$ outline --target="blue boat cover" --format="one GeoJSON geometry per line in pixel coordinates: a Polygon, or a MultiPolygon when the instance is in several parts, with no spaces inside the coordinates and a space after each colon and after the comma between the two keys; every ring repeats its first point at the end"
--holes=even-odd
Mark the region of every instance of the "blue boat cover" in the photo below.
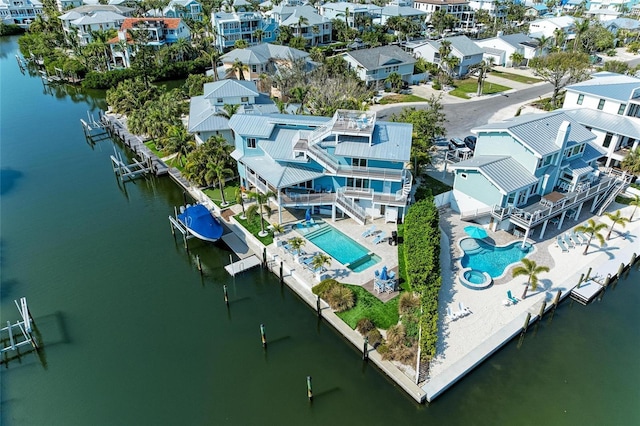
{"type": "Polygon", "coordinates": [[[184,212],[178,215],[178,219],[189,229],[193,235],[203,240],[213,242],[218,240],[223,235],[223,227],[204,205],[197,204],[192,206],[187,207],[184,212]]]}

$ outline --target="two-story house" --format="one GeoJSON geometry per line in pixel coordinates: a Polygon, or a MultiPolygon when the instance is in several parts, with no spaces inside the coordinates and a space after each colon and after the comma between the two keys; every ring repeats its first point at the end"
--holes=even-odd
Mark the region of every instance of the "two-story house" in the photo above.
{"type": "Polygon", "coordinates": [[[189,27],[179,18],[126,18],[118,32],[118,36],[108,41],[111,48],[112,61],[116,66],[125,67],[131,67],[131,59],[136,55],[136,47],[130,32],[138,32],[143,31],[147,33],[147,45],[158,48],[165,45],[169,45],[175,43],[180,39],[185,39],[190,40],[191,34],[189,27]]]}
{"type": "Polygon", "coordinates": [[[195,135],[197,143],[204,143],[209,137],[219,135],[223,137],[232,144],[234,140],[229,123],[228,113],[225,109],[225,105],[241,105],[236,113],[245,114],[254,114],[277,113],[279,109],[268,96],[258,92],[254,81],[228,79],[204,84],[204,95],[192,97],[190,101],[190,109],[188,123],[188,131],[195,135]]]}
{"type": "Polygon", "coordinates": [[[373,23],[381,25],[385,25],[390,18],[400,16],[413,22],[420,28],[424,29],[424,25],[427,14],[425,11],[413,7],[401,6],[397,4],[390,4],[379,9],[373,9],[371,12],[373,23]]]}
{"type": "Polygon", "coordinates": [[[413,54],[417,57],[423,57],[426,61],[441,64],[440,50],[441,44],[443,40],[450,42],[451,52],[450,54],[459,59],[459,64],[454,67],[453,74],[459,76],[463,76],[467,74],[470,66],[477,64],[483,60],[484,51],[479,46],[466,36],[456,36],[445,38],[441,40],[429,40],[413,48],[413,54]]]}
{"type": "MultiPolygon", "coordinates": [[[[237,61],[247,66],[248,70],[244,74],[244,78],[248,80],[259,80],[262,73],[275,74],[280,66],[290,66],[293,61],[301,60],[306,62],[310,61],[308,53],[301,50],[285,46],[266,43],[260,44],[241,49],[235,49],[223,55],[220,59],[222,63],[225,71],[229,70],[237,61]]],[[[240,77],[237,73],[234,77],[240,80],[240,77]]]]}
{"type": "Polygon", "coordinates": [[[170,18],[187,18],[196,21],[202,21],[203,14],[202,7],[199,1],[193,0],[171,0],[169,4],[163,9],[163,16],[170,18]]]}
{"type": "Polygon", "coordinates": [[[26,28],[38,16],[43,15],[44,11],[42,2],[38,0],[0,0],[0,20],[6,24],[15,24],[26,28]]]}
{"type": "Polygon", "coordinates": [[[575,27],[576,19],[571,16],[565,15],[561,16],[546,18],[535,20],[529,23],[529,36],[533,38],[538,38],[542,36],[549,38],[554,37],[554,32],[559,29],[564,32],[566,41],[571,40],[575,38],[574,27],[575,27]]]}
{"type": "Polygon", "coordinates": [[[372,10],[377,9],[378,11],[381,7],[370,4],[362,4],[347,2],[329,2],[322,4],[319,8],[319,13],[330,20],[339,20],[347,23],[350,28],[358,28],[365,22],[367,18],[371,17],[372,10]]]}
{"type": "Polygon", "coordinates": [[[522,55],[526,64],[531,59],[535,57],[538,52],[537,47],[539,42],[523,33],[518,33],[506,35],[499,31],[496,37],[489,38],[475,41],[476,45],[483,49],[485,58],[492,57],[495,65],[504,66],[517,66],[521,64],[513,64],[511,57],[516,52],[522,55]]]}
{"type": "Polygon", "coordinates": [[[93,33],[99,31],[119,30],[127,17],[133,13],[133,9],[119,6],[103,5],[90,6],[86,5],[71,10],[59,16],[62,26],[63,31],[68,34],[69,38],[75,38],[81,47],[93,42],[93,33]]]}
{"type": "Polygon", "coordinates": [[[309,5],[295,6],[281,4],[275,6],[264,14],[271,17],[277,22],[280,27],[287,26],[293,28],[293,35],[305,38],[308,45],[315,46],[319,44],[331,42],[332,32],[332,21],[328,18],[320,15],[315,8],[309,5]]]}
{"type": "Polygon", "coordinates": [[[412,183],[411,173],[405,167],[410,158],[412,135],[412,125],[404,123],[384,122],[378,121],[374,112],[338,110],[333,117],[323,117],[275,114],[259,115],[235,114],[228,123],[235,134],[235,149],[231,156],[238,161],[238,171],[243,186],[252,187],[263,193],[274,192],[281,222],[281,209],[285,207],[305,209],[311,207],[318,208],[335,218],[339,211],[363,225],[368,217],[384,217],[390,222],[404,216],[412,183]]]}
{"type": "Polygon", "coordinates": [[[502,122],[484,125],[471,130],[478,135],[474,157],[449,166],[455,174],[452,206],[460,212],[463,218],[473,218],[485,214],[491,214],[494,229],[509,229],[515,226],[522,230],[526,239],[534,228],[539,227],[541,239],[549,223],[556,224],[560,227],[567,216],[576,219],[585,205],[600,214],[631,179],[610,169],[606,176],[597,169],[596,161],[604,154],[594,143],[595,135],[564,112],[557,111],[543,114],[532,114],[516,117],[502,122]]]}
{"type": "Polygon", "coordinates": [[[568,86],[566,92],[563,108],[574,119],[591,130],[596,136],[595,143],[605,150],[605,166],[617,167],[630,150],[638,148],[640,141],[640,78],[607,72],[600,72],[592,75],[591,79],[568,86]]]}
{"type": "Polygon", "coordinates": [[[354,70],[360,79],[369,85],[380,85],[384,86],[386,78],[393,73],[399,74],[405,82],[411,82],[411,77],[413,73],[416,60],[413,56],[403,51],[399,46],[392,45],[373,48],[357,50],[346,52],[339,54],[348,64],[350,69],[354,70]]]}
{"type": "Polygon", "coordinates": [[[469,7],[469,0],[414,0],[413,7],[419,10],[426,12],[425,20],[430,23],[432,15],[439,10],[443,10],[448,14],[456,18],[456,26],[465,29],[473,28],[475,23],[475,11],[469,7]]]}
{"type": "Polygon", "coordinates": [[[233,47],[236,41],[243,40],[249,45],[254,45],[263,42],[272,42],[276,40],[278,24],[273,18],[265,17],[259,12],[251,11],[237,11],[234,8],[233,12],[212,12],[211,17],[211,24],[214,30],[215,38],[214,43],[221,51],[233,47]]]}

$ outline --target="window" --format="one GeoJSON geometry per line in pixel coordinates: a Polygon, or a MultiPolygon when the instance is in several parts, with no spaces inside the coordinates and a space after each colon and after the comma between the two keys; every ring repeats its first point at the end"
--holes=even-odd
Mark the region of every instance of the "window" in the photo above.
{"type": "Polygon", "coordinates": [[[584,94],[579,94],[577,101],[578,106],[579,105],[582,105],[584,97],[584,94]]]}
{"type": "Polygon", "coordinates": [[[247,138],[247,147],[250,148],[256,148],[256,139],[254,138],[247,138]]]}
{"type": "Polygon", "coordinates": [[[613,134],[608,132],[605,137],[603,142],[603,146],[604,148],[608,148],[610,145],[611,141],[613,137],[613,134]]]}
{"type": "Polygon", "coordinates": [[[605,104],[605,100],[604,99],[600,99],[597,109],[599,110],[603,110],[605,104]]]}
{"type": "Polygon", "coordinates": [[[353,178],[347,178],[347,187],[363,189],[365,189],[369,188],[369,180],[367,179],[353,178]]]}
{"type": "Polygon", "coordinates": [[[247,97],[241,97],[241,102],[248,102],[249,100],[249,98],[247,97]]]}
{"type": "Polygon", "coordinates": [[[468,176],[467,173],[461,173],[460,176],[462,179],[467,179],[468,176]]]}
{"type": "Polygon", "coordinates": [[[619,107],[618,111],[618,115],[623,115],[626,108],[626,104],[621,104],[619,107]]]}
{"type": "Polygon", "coordinates": [[[355,167],[367,167],[367,160],[365,159],[357,158],[353,158],[352,161],[352,166],[355,167]]]}
{"type": "Polygon", "coordinates": [[[217,103],[223,103],[223,98],[217,98],[217,103]]]}

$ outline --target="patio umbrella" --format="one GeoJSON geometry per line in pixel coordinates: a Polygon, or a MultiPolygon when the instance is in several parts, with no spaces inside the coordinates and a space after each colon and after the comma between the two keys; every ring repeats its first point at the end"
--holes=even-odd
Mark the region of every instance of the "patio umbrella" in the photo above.
{"type": "Polygon", "coordinates": [[[310,220],[311,222],[311,209],[307,209],[305,215],[305,221],[309,222],[310,220]]]}
{"type": "Polygon", "coordinates": [[[383,266],[383,267],[380,274],[380,280],[385,281],[389,280],[388,279],[387,267],[385,266],[383,266]]]}
{"type": "Polygon", "coordinates": [[[468,226],[464,228],[464,230],[470,237],[477,239],[482,239],[487,237],[488,235],[486,231],[482,228],[475,226],[468,226]]]}

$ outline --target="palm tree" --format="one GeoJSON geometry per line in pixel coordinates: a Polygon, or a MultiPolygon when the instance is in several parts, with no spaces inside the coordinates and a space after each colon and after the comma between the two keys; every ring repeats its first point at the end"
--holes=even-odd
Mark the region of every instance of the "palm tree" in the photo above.
{"type": "Polygon", "coordinates": [[[587,223],[579,226],[574,229],[576,232],[580,232],[585,233],[590,235],[584,251],[582,255],[586,255],[589,247],[594,236],[597,238],[601,246],[605,244],[605,240],[600,231],[607,228],[607,225],[603,223],[596,223],[593,219],[589,219],[587,223]]]}
{"type": "Polygon", "coordinates": [[[537,40],[538,44],[537,48],[536,49],[538,52],[538,56],[541,56],[552,38],[541,35],[540,37],[536,37],[535,40],[537,40]]]}
{"type": "Polygon", "coordinates": [[[210,61],[213,74],[214,81],[218,81],[217,64],[221,56],[220,51],[216,47],[211,45],[212,41],[211,39],[207,44],[209,47],[200,51],[201,55],[206,59],[210,61]]]}
{"type": "Polygon", "coordinates": [[[527,291],[530,284],[532,291],[536,290],[538,282],[538,274],[545,272],[549,272],[549,267],[545,266],[538,266],[536,262],[526,258],[521,259],[521,265],[514,268],[512,274],[513,278],[520,276],[527,276],[528,278],[523,295],[522,294],[522,299],[526,299],[527,291]]]}
{"type": "Polygon", "coordinates": [[[308,25],[309,21],[307,17],[300,15],[297,22],[297,35],[298,37],[302,37],[302,26],[304,26],[308,25]]]}
{"type": "Polygon", "coordinates": [[[640,147],[638,147],[634,150],[631,150],[625,157],[621,163],[621,168],[625,171],[630,173],[636,175],[640,174],[640,147]]]}
{"type": "Polygon", "coordinates": [[[310,265],[316,273],[320,273],[325,265],[330,265],[331,263],[331,257],[330,257],[324,253],[319,252],[321,253],[318,253],[313,257],[310,265]]]}
{"type": "Polygon", "coordinates": [[[253,35],[255,38],[258,44],[262,43],[262,40],[265,34],[264,30],[260,29],[258,29],[254,31],[253,35]]]}
{"type": "Polygon", "coordinates": [[[494,63],[494,57],[489,58],[484,60],[476,64],[469,67],[469,71],[478,71],[478,77],[477,96],[481,96],[483,91],[484,83],[485,78],[487,73],[491,71],[494,63]]]}
{"type": "Polygon", "coordinates": [[[239,109],[240,105],[238,104],[224,104],[221,110],[218,110],[215,114],[215,115],[225,117],[229,119],[235,114],[236,114],[239,109]]]}
{"type": "Polygon", "coordinates": [[[392,72],[386,77],[385,82],[389,84],[394,91],[398,90],[401,86],[403,81],[402,77],[399,73],[395,72],[392,72]]]}
{"type": "Polygon", "coordinates": [[[553,33],[554,45],[554,51],[559,51],[563,50],[562,47],[563,43],[565,42],[566,36],[565,32],[560,28],[556,28],[553,33]]]}
{"type": "Polygon", "coordinates": [[[519,65],[524,61],[525,58],[524,55],[519,52],[515,51],[510,55],[510,58],[512,62],[512,67],[516,67],[514,66],[519,65]]]}
{"type": "Polygon", "coordinates": [[[589,20],[585,19],[581,20],[583,21],[577,22],[575,23],[574,28],[575,37],[574,41],[573,50],[576,51],[578,47],[578,44],[581,40],[584,34],[588,31],[590,24],[589,20]]]}
{"type": "Polygon", "coordinates": [[[629,219],[630,223],[632,221],[637,209],[640,205],[640,196],[636,194],[634,194],[634,199],[632,199],[629,203],[629,205],[634,207],[634,209],[629,219]]]}
{"type": "Polygon", "coordinates": [[[269,198],[274,196],[275,194],[270,191],[265,194],[260,192],[256,191],[254,192],[248,192],[248,197],[256,200],[258,206],[260,218],[261,230],[259,234],[262,237],[267,235],[264,229],[264,222],[263,211],[267,206],[263,206],[268,202],[269,198]]]}
{"type": "Polygon", "coordinates": [[[296,236],[288,240],[288,243],[291,248],[295,251],[297,255],[300,255],[301,249],[306,243],[306,240],[300,237],[296,236]]]}
{"type": "Polygon", "coordinates": [[[284,226],[281,224],[276,222],[271,225],[272,230],[275,236],[277,233],[278,235],[284,233],[284,226]]]}
{"type": "Polygon", "coordinates": [[[244,73],[245,71],[249,71],[248,65],[244,64],[238,59],[236,59],[232,65],[227,71],[227,77],[236,77],[240,80],[245,80],[245,76],[244,73]]]}
{"type": "Polygon", "coordinates": [[[622,216],[620,210],[618,210],[614,213],[605,213],[605,214],[612,222],[611,226],[607,234],[606,239],[607,240],[609,240],[611,236],[612,231],[616,224],[620,224],[624,229],[626,225],[626,223],[630,221],[630,219],[622,216]]]}
{"type": "Polygon", "coordinates": [[[243,195],[244,191],[242,187],[241,188],[237,188],[235,192],[235,199],[236,203],[241,205],[242,209],[242,215],[240,216],[242,219],[246,219],[246,214],[244,204],[244,199],[243,195]]]}
{"type": "Polygon", "coordinates": [[[290,96],[291,94],[291,99],[295,103],[300,104],[297,110],[297,114],[303,113],[304,109],[304,103],[308,94],[309,90],[308,88],[301,86],[295,86],[291,91],[290,96]]]}
{"type": "Polygon", "coordinates": [[[214,155],[211,155],[207,164],[207,171],[204,177],[208,185],[216,181],[217,181],[220,192],[221,192],[222,206],[228,205],[224,193],[224,184],[226,178],[234,175],[234,170],[227,166],[229,165],[230,151],[233,149],[221,135],[209,137],[206,142],[214,155]]]}
{"type": "Polygon", "coordinates": [[[184,165],[183,160],[189,152],[195,148],[195,141],[193,135],[187,132],[184,126],[181,125],[177,126],[173,126],[169,127],[166,137],[163,138],[163,145],[170,151],[178,154],[178,160],[181,165],[184,165]]]}

